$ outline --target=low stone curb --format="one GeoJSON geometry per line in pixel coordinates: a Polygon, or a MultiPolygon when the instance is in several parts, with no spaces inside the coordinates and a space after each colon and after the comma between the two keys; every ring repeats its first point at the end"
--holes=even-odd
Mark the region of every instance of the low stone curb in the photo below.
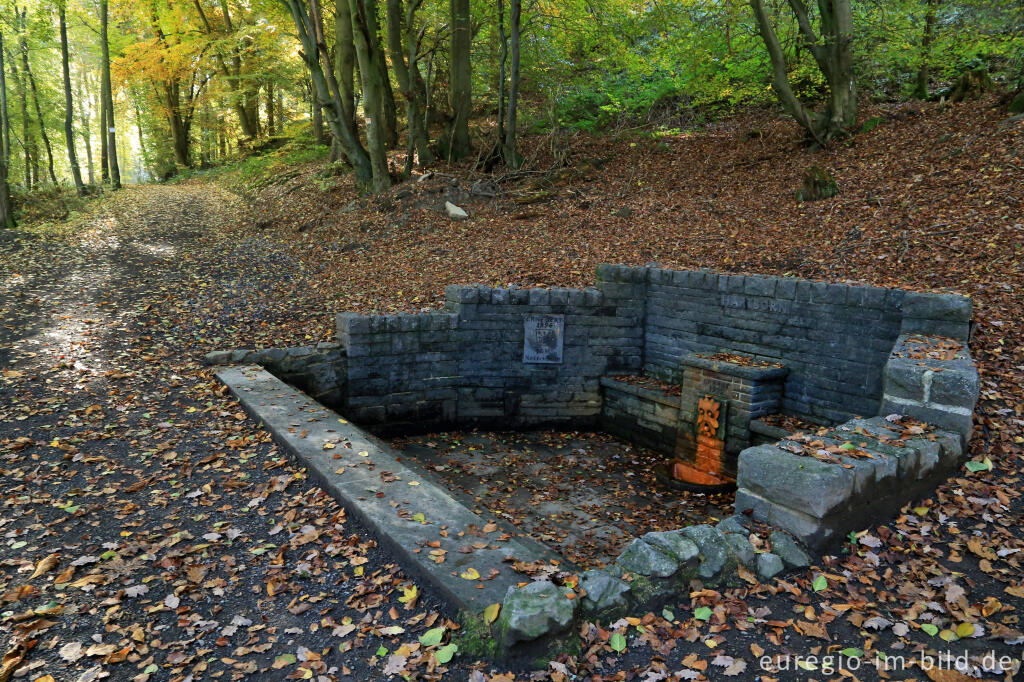
{"type": "Polygon", "coordinates": [[[603,569],[590,570],[582,574],[575,593],[546,580],[510,587],[505,595],[497,625],[498,642],[505,649],[545,637],[556,637],[570,631],[574,624],[584,619],[610,622],[631,614],[649,612],[691,591],[691,582],[698,581],[705,587],[739,584],[741,567],[755,573],[760,580],[770,580],[787,569],[805,568],[811,564],[813,555],[785,532],[776,530],[769,535],[772,552],[760,551],[750,542],[749,520],[738,514],[713,525],[702,524],[671,531],[649,533],[632,541],[614,563],[603,569]]]}
{"type": "Polygon", "coordinates": [[[487,606],[505,599],[508,589],[522,579],[504,563],[507,556],[529,563],[545,557],[532,545],[495,533],[485,534],[486,520],[469,510],[444,490],[406,467],[391,447],[364,432],[294,388],[280,381],[259,366],[221,368],[216,375],[241,402],[244,409],[273,435],[278,444],[305,466],[313,478],[397,557],[403,568],[432,587],[457,609],[478,617],[487,606]],[[459,551],[470,535],[489,544],[468,554],[459,551]],[[479,580],[460,577],[471,569],[480,575],[479,580]],[[490,579],[491,568],[499,571],[490,579]],[[431,557],[444,556],[440,563],[431,557]]]}

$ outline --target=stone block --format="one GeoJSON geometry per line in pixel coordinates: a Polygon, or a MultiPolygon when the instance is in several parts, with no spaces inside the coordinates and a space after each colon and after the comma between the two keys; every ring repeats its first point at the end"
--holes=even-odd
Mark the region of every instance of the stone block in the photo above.
{"type": "Polygon", "coordinates": [[[629,602],[630,590],[630,585],[614,576],[610,573],[602,570],[589,570],[581,575],[579,585],[587,594],[582,598],[581,607],[583,613],[589,617],[596,618],[627,607],[629,602]]]}
{"type": "Polygon", "coordinates": [[[647,544],[669,555],[681,563],[695,562],[699,554],[699,549],[696,544],[686,537],[682,530],[661,532],[651,532],[644,535],[642,539],[647,544]]]}
{"type": "Polygon", "coordinates": [[[902,304],[904,317],[910,318],[954,322],[968,323],[972,320],[973,309],[971,300],[967,297],[954,294],[926,293],[922,292],[906,292],[902,304]]]}
{"type": "Polygon", "coordinates": [[[760,580],[764,581],[769,580],[785,570],[785,566],[781,557],[773,553],[762,553],[757,556],[757,573],[760,580]]]}
{"type": "Polygon", "coordinates": [[[731,555],[731,548],[723,533],[712,525],[695,525],[682,529],[682,533],[696,544],[699,550],[701,562],[697,573],[703,578],[710,578],[716,575],[725,568],[731,555]]]}
{"type": "Polygon", "coordinates": [[[792,568],[804,568],[810,566],[812,561],[811,555],[800,546],[793,537],[786,533],[779,531],[774,531],[769,537],[772,547],[773,552],[780,557],[787,567],[792,568]]]}
{"type": "Polygon", "coordinates": [[[943,337],[966,341],[969,337],[970,326],[968,322],[922,318],[904,317],[900,329],[900,334],[917,334],[943,337]]]}
{"type": "Polygon", "coordinates": [[[770,297],[775,295],[777,278],[768,276],[745,276],[744,293],[749,295],[756,296],[770,297]]]}
{"type": "Polygon", "coordinates": [[[799,456],[772,446],[757,446],[744,450],[739,456],[737,484],[773,502],[795,509],[799,509],[817,518],[822,518],[846,503],[853,490],[854,478],[851,472],[839,466],[820,461],[811,457],[799,456]]]}
{"type": "Polygon", "coordinates": [[[776,298],[784,300],[792,300],[796,298],[796,292],[798,280],[790,277],[779,277],[777,280],[775,294],[776,298]]]}
{"type": "Polygon", "coordinates": [[[339,336],[346,336],[356,334],[364,334],[370,332],[370,319],[368,316],[356,313],[346,312],[338,315],[336,319],[336,328],[339,336]]]}
{"type": "Polygon", "coordinates": [[[737,513],[750,512],[753,518],[778,528],[782,528],[812,546],[822,546],[828,543],[835,534],[834,529],[824,521],[797,510],[774,503],[746,489],[740,488],[736,491],[735,508],[737,513]]]}
{"type": "Polygon", "coordinates": [[[749,540],[745,535],[733,533],[728,533],[723,534],[732,554],[737,558],[739,562],[745,566],[753,566],[756,559],[755,551],[749,540]]]}
{"type": "Polygon", "coordinates": [[[673,557],[661,549],[648,544],[640,538],[635,538],[623,551],[617,559],[615,563],[624,570],[641,576],[664,578],[672,576],[679,569],[679,562],[673,557]]]}
{"type": "MultiPolygon", "coordinates": [[[[953,367],[936,369],[932,374],[931,379],[930,402],[942,405],[965,407],[973,410],[980,394],[980,383],[977,368],[971,363],[964,363],[959,367],[953,367]]],[[[892,395],[887,389],[886,394],[892,395]]]]}
{"type": "Polygon", "coordinates": [[[550,290],[550,305],[567,305],[568,303],[570,290],[567,288],[557,287],[550,290]]]}
{"type": "Polygon", "coordinates": [[[572,622],[576,600],[571,600],[566,596],[572,591],[567,588],[559,587],[548,581],[536,581],[522,587],[510,587],[503,601],[497,626],[503,646],[509,647],[517,643],[533,641],[543,636],[556,634],[565,631],[572,622]]]}

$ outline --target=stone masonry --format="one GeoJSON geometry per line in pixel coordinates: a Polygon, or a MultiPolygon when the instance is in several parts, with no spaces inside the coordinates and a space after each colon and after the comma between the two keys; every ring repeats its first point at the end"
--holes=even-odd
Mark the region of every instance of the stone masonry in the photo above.
{"type": "Polygon", "coordinates": [[[751,443],[750,422],[760,417],[778,412],[781,405],[784,380],[788,373],[787,368],[773,364],[747,366],[690,354],[683,358],[683,373],[676,454],[691,457],[696,450],[695,436],[696,410],[699,399],[706,394],[727,402],[723,416],[726,426],[724,435],[725,453],[723,472],[728,476],[736,477],[736,456],[751,443]]]}
{"type": "Polygon", "coordinates": [[[980,382],[967,347],[973,306],[964,296],[760,276],[601,264],[594,289],[521,289],[463,285],[448,287],[445,310],[422,314],[368,315],[345,313],[337,317],[337,346],[211,354],[214,362],[257,362],[300,385],[308,385],[320,399],[356,422],[380,432],[427,431],[468,425],[510,428],[600,426],[603,404],[615,413],[620,430],[641,433],[640,443],[662,449],[676,431],[687,430],[688,409],[613,380],[616,375],[644,373],[696,393],[717,380],[736,395],[725,450],[737,453],[738,509],[786,529],[816,547],[832,541],[851,524],[863,523],[930,487],[955,467],[970,437],[980,382]],[[749,423],[771,402],[783,412],[842,432],[860,417],[876,418],[854,428],[865,430],[865,445],[834,431],[821,447],[779,444],[749,448],[749,423]],[[779,367],[772,386],[752,376],[714,377],[718,369],[699,357],[738,354],[779,367]],[[932,439],[902,439],[891,434],[891,414],[931,423],[932,439]],[[547,354],[541,363],[529,362],[524,349],[530,323],[555,335],[547,354]],[[850,447],[886,455],[852,463],[831,449],[850,447]],[[852,470],[828,461],[829,457],[853,465],[852,470]]]}

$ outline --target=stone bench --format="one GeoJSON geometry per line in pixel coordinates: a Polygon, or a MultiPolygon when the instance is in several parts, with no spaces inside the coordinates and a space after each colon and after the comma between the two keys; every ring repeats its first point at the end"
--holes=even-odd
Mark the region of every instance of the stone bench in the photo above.
{"type": "Polygon", "coordinates": [[[758,445],[740,453],[735,508],[738,514],[750,512],[755,519],[786,530],[811,548],[820,549],[841,540],[850,532],[861,530],[891,516],[907,503],[928,493],[959,468],[963,453],[962,434],[943,430],[907,417],[894,416],[850,420],[841,425],[792,435],[773,445],[758,445]]]}

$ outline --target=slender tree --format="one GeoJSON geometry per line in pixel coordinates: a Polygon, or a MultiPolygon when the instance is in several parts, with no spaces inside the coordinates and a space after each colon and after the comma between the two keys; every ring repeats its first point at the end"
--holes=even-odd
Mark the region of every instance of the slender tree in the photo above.
{"type": "Polygon", "coordinates": [[[273,136],[277,134],[274,107],[274,83],[272,79],[267,81],[266,90],[267,129],[268,136],[273,136]]]}
{"type": "Polygon", "coordinates": [[[100,159],[101,177],[101,182],[106,183],[110,181],[110,165],[108,159],[109,152],[108,147],[109,138],[107,132],[108,127],[105,88],[101,77],[100,99],[99,97],[100,109],[100,125],[101,155],[100,159]]]}
{"type": "Polygon", "coordinates": [[[20,44],[23,72],[29,84],[39,126],[40,136],[43,141],[47,157],[49,175],[53,185],[57,185],[57,180],[54,169],[52,148],[42,112],[37,85],[30,66],[27,36],[27,8],[21,11],[20,28],[20,44]]]}
{"type": "Polygon", "coordinates": [[[855,124],[857,112],[857,99],[852,56],[853,22],[850,0],[818,0],[818,32],[814,28],[809,11],[803,0],[787,0],[796,21],[802,46],[811,53],[827,84],[828,95],[823,112],[815,112],[799,100],[788,80],[788,66],[783,48],[771,18],[763,0],[749,0],[762,38],[766,46],[772,66],[772,87],[784,109],[820,144],[824,144],[833,138],[844,135],[855,124]]]}
{"type": "Polygon", "coordinates": [[[79,116],[79,127],[86,154],[86,164],[88,183],[91,185],[95,184],[91,131],[90,104],[84,98],[84,93],[88,92],[89,87],[85,72],[81,71],[80,77],[76,82],[76,97],[80,104],[78,108],[79,116]]]}
{"type": "MultiPolygon", "coordinates": [[[[27,84],[18,67],[18,58],[16,54],[8,50],[6,54],[9,61],[9,65],[17,93],[18,105],[18,111],[21,121],[21,144],[23,155],[23,176],[26,190],[31,190],[34,186],[38,176],[35,158],[35,141],[31,131],[31,120],[28,109],[28,103],[27,84]]],[[[19,25],[20,14],[16,16],[15,27],[19,25]]]]}
{"type": "Polygon", "coordinates": [[[510,0],[510,37],[509,41],[510,63],[508,102],[504,126],[503,155],[506,165],[515,168],[519,167],[519,158],[517,148],[518,104],[520,81],[521,21],[522,5],[521,0],[510,0]]]}
{"type": "Polygon", "coordinates": [[[450,0],[451,45],[449,59],[449,76],[450,80],[449,97],[453,117],[449,134],[449,157],[456,159],[467,156],[473,151],[469,133],[469,121],[472,110],[472,75],[471,56],[472,34],[470,0],[450,0]]]}
{"type": "Polygon", "coordinates": [[[352,30],[352,15],[349,7],[348,0],[335,0],[336,36],[335,63],[335,75],[337,80],[341,102],[341,114],[345,125],[350,128],[354,135],[358,135],[358,128],[355,116],[356,101],[354,79],[356,58],[352,30]]]}
{"type": "Polygon", "coordinates": [[[369,29],[366,35],[370,46],[370,51],[374,58],[374,66],[378,72],[376,79],[381,83],[382,91],[381,103],[383,118],[383,130],[384,142],[388,149],[397,147],[399,137],[398,132],[397,107],[388,69],[387,56],[381,40],[382,33],[377,11],[378,4],[377,0],[373,0],[373,14],[367,16],[367,22],[369,29]]]}
{"type": "Polygon", "coordinates": [[[106,128],[103,133],[107,140],[107,159],[109,167],[111,185],[115,190],[121,188],[120,170],[117,155],[115,117],[113,103],[110,69],[110,62],[108,28],[108,0],[100,0],[101,46],[101,68],[103,101],[101,105],[106,113],[106,128]]]}
{"type": "Polygon", "coordinates": [[[358,137],[350,127],[344,123],[343,107],[337,81],[331,68],[323,69],[323,63],[330,64],[330,55],[324,42],[319,20],[314,22],[314,17],[319,17],[319,7],[315,0],[311,0],[308,9],[304,0],[282,0],[292,16],[302,48],[300,53],[307,66],[311,80],[314,96],[326,113],[331,133],[338,141],[347,160],[353,168],[357,182],[364,187],[372,184],[373,172],[369,156],[358,137]]]}
{"type": "MultiPolygon", "coordinates": [[[[387,142],[384,99],[386,95],[375,47],[380,43],[370,38],[374,22],[370,18],[376,14],[376,0],[348,0],[352,17],[354,44],[358,62],[363,94],[363,108],[366,115],[367,142],[372,171],[372,187],[376,192],[385,189],[392,184],[387,164],[386,149],[387,142]]],[[[317,0],[310,0],[314,5],[317,0]]]]}
{"type": "Polygon", "coordinates": [[[74,113],[69,58],[65,4],[65,0],[58,0],[59,29],[60,33],[62,69],[65,104],[64,129],[72,177],[78,195],[84,195],[84,187],[76,151],[76,144],[73,125],[74,121],[74,113]]]}
{"type": "Polygon", "coordinates": [[[425,107],[423,90],[417,85],[412,71],[417,70],[418,42],[414,26],[415,13],[424,0],[411,0],[403,12],[403,0],[386,0],[387,15],[388,43],[391,61],[405,104],[407,121],[409,129],[409,150],[407,168],[411,166],[413,154],[411,150],[415,149],[421,165],[429,164],[434,160],[424,119],[425,107]]]}
{"type": "Polygon", "coordinates": [[[3,34],[0,30],[0,227],[13,228],[15,224],[8,180],[8,167],[10,148],[9,126],[6,93],[6,81],[4,59],[3,34]]]}
{"type": "Polygon", "coordinates": [[[927,6],[922,36],[920,61],[915,90],[915,96],[920,99],[926,99],[929,91],[931,47],[933,42],[938,8],[940,0],[927,0],[927,6]]]}

